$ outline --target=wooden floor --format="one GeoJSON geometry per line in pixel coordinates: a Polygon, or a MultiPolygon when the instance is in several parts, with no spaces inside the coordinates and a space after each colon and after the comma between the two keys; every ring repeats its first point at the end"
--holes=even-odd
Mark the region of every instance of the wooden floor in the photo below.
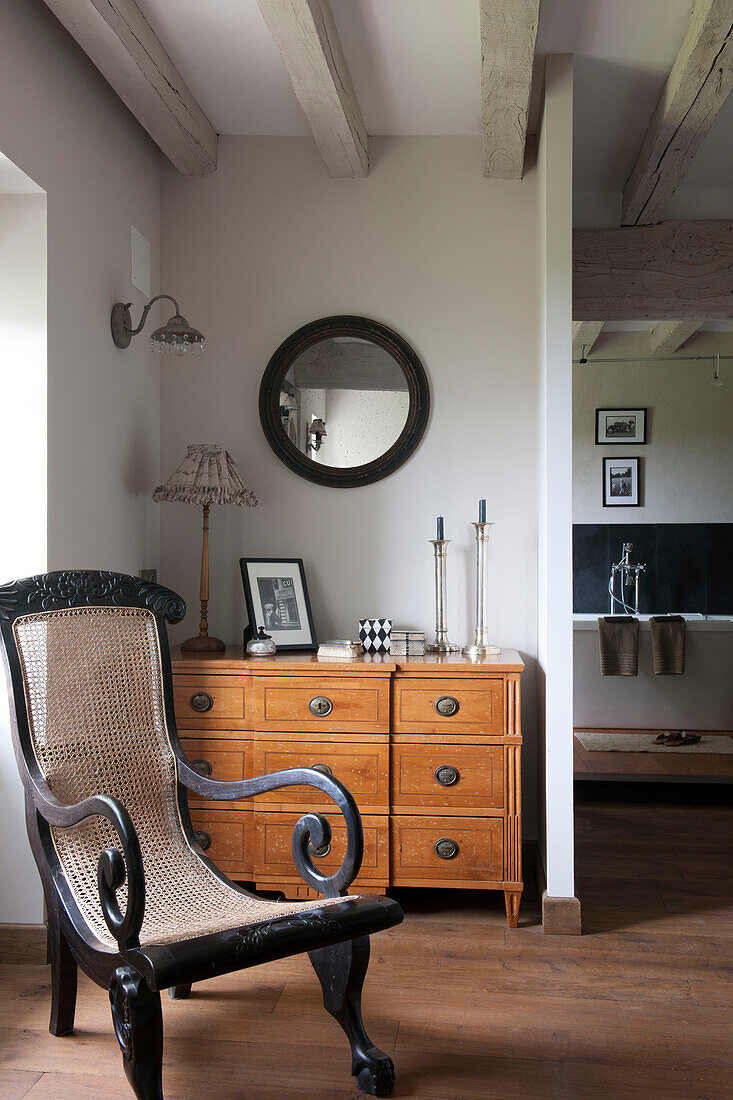
{"type": "MultiPolygon", "coordinates": [[[[398,1076],[395,1097],[437,1100],[588,1098],[683,1100],[733,1098],[733,831],[727,790],[701,789],[706,804],[681,805],[664,799],[684,797],[681,789],[651,790],[652,805],[619,801],[625,790],[616,785],[609,801],[605,786],[591,784],[577,805],[577,857],[585,931],[584,937],[544,937],[538,924],[536,898],[523,907],[519,930],[506,931],[501,898],[473,893],[401,893],[408,916],[405,925],[376,937],[364,1007],[373,1039],[395,1058],[398,1076]]],[[[345,1042],[335,1023],[323,1011],[308,960],[295,959],[201,984],[188,1001],[164,1002],[165,1044],[164,1084],[167,1100],[308,1098],[338,1100],[354,1097],[345,1042]]],[[[75,1036],[55,1040],[48,1033],[48,971],[42,966],[0,967],[0,1094],[5,1100],[130,1099],[110,1024],[106,993],[81,979],[75,1036]]],[[[643,793],[636,783],[629,798],[643,793]]]]}

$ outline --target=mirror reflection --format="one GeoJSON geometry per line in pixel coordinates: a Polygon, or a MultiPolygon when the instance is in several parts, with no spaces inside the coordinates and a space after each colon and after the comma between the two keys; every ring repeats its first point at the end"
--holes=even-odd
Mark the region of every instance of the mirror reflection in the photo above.
{"type": "Polygon", "coordinates": [[[286,373],[280,388],[279,412],[284,432],[300,453],[317,464],[344,469],[363,465],[378,459],[394,445],[405,427],[410,407],[408,383],[403,369],[386,349],[367,339],[350,336],[335,336],[319,340],[295,358],[286,373]]]}

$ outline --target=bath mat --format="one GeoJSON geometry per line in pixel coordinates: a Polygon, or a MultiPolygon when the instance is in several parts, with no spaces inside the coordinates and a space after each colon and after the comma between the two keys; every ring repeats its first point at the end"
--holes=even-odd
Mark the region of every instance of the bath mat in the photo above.
{"type": "Polygon", "coordinates": [[[702,754],[733,754],[733,737],[725,735],[718,735],[701,732],[701,740],[696,744],[684,746],[678,745],[662,745],[654,743],[656,734],[631,734],[600,731],[575,731],[575,735],[587,751],[622,752],[651,752],[668,754],[673,753],[702,754]]]}

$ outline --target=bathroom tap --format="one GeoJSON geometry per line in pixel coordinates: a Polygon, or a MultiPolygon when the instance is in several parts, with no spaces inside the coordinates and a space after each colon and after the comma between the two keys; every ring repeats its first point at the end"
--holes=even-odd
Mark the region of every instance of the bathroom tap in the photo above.
{"type": "Polygon", "coordinates": [[[612,565],[608,588],[610,600],[610,613],[614,614],[617,608],[626,614],[639,615],[639,592],[640,574],[645,571],[645,564],[632,564],[630,558],[633,544],[625,541],[622,545],[622,554],[620,560],[612,565]],[[634,587],[633,606],[629,605],[624,595],[624,589],[634,587]],[[619,596],[615,594],[617,576],[619,580],[619,596]]]}

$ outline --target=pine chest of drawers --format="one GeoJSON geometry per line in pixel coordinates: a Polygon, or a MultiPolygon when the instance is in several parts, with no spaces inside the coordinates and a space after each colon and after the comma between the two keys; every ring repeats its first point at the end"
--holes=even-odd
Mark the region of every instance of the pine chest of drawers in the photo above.
{"type": "MultiPolygon", "coordinates": [[[[317,767],[343,781],[357,801],[364,823],[365,855],[354,889],[381,893],[391,886],[449,887],[503,890],[509,926],[516,926],[521,893],[521,750],[520,683],[523,664],[515,650],[478,662],[452,655],[399,658],[368,656],[349,662],[323,661],[308,653],[282,653],[270,658],[246,658],[234,646],[223,654],[172,654],[175,709],[180,739],[193,767],[217,779],[232,780],[303,766],[317,767]]],[[[295,898],[315,896],[298,876],[289,850],[293,825],[308,808],[324,812],[333,826],[330,849],[320,857],[324,869],[338,866],[346,839],[340,815],[326,797],[306,787],[274,791],[244,802],[218,803],[192,797],[188,800],[200,844],[229,877],[295,898]]]]}

